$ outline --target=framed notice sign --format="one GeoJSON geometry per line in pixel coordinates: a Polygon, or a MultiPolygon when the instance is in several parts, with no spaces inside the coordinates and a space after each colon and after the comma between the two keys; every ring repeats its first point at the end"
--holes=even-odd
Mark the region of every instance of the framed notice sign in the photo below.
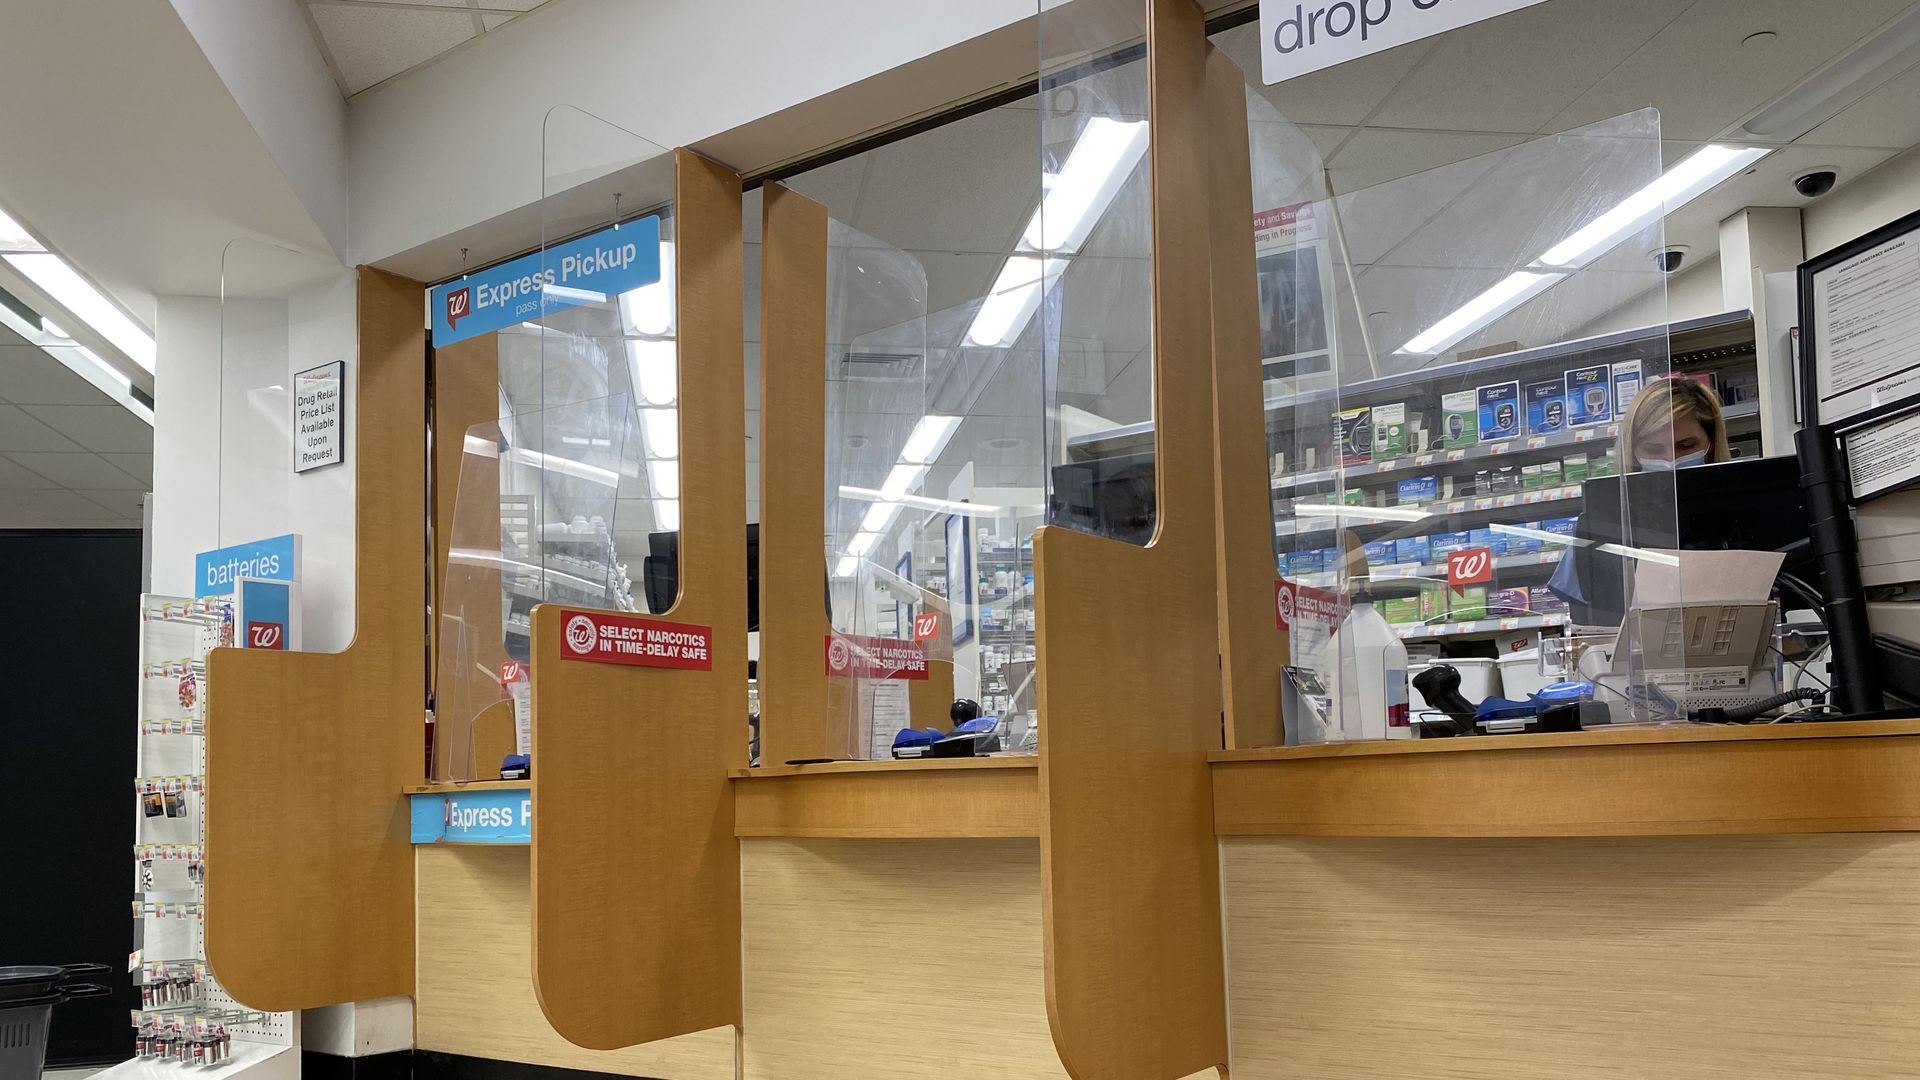
{"type": "Polygon", "coordinates": [[[1920,212],[1908,216],[1803,264],[1800,269],[1802,390],[1807,396],[1807,422],[1830,428],[1851,427],[1920,406],[1920,212]]]}
{"type": "Polygon", "coordinates": [[[344,459],[344,361],[336,361],[296,373],[294,377],[294,470],[296,474],[342,463],[344,459]]]}

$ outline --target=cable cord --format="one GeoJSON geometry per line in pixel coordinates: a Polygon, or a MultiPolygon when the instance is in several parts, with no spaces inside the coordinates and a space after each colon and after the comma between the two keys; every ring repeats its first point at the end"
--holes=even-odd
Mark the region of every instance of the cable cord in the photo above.
{"type": "Polygon", "coordinates": [[[1823,701],[1825,696],[1822,692],[1809,687],[1783,693],[1737,708],[1699,710],[1696,719],[1708,723],[1746,723],[1773,709],[1797,702],[1814,702],[1823,701]]]}

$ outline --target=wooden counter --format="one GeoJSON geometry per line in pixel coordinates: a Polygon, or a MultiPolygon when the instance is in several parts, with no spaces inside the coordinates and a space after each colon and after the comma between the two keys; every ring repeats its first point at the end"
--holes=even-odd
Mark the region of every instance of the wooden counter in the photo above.
{"type": "Polygon", "coordinates": [[[1040,812],[1037,757],[1008,756],[907,761],[846,761],[796,766],[784,765],[732,770],[736,837],[857,838],[1033,838],[1039,836],[1040,812]]]}
{"type": "Polygon", "coordinates": [[[1920,830],[1920,719],[1783,725],[1636,727],[1563,734],[1353,743],[1215,752],[1213,760],[1215,829],[1219,836],[1489,837],[1699,835],[1920,830]]]}

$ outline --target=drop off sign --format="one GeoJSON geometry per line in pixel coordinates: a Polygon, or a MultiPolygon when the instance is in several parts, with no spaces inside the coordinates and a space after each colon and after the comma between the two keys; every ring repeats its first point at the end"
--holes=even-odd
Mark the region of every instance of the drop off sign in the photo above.
{"type": "Polygon", "coordinates": [[[1335,0],[1260,0],[1262,80],[1269,85],[1536,4],[1542,0],[1335,0]]]}

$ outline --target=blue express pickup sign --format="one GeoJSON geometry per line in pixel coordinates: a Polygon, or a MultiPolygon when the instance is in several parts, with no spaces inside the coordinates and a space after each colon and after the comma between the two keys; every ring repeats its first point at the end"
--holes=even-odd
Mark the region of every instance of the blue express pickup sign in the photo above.
{"type": "Polygon", "coordinates": [[[433,345],[444,346],[587,302],[605,299],[660,281],[660,215],[651,215],[506,262],[433,288],[430,297],[433,345]]]}

